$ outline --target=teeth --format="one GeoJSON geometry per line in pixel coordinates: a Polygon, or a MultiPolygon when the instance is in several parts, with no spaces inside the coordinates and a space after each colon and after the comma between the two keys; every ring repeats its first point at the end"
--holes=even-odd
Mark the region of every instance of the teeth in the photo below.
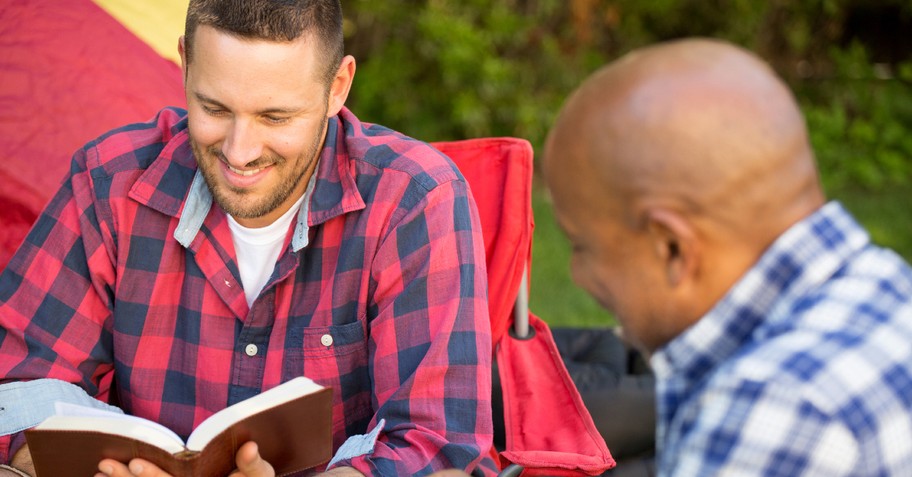
{"type": "Polygon", "coordinates": [[[229,165],[227,165],[230,170],[235,173],[242,176],[251,176],[261,171],[263,169],[245,170],[240,170],[233,167],[229,165]]]}

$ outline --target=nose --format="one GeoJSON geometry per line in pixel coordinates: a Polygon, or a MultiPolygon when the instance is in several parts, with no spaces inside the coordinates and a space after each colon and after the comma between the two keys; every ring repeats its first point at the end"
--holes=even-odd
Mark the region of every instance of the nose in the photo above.
{"type": "Polygon", "coordinates": [[[238,169],[242,169],[248,164],[256,160],[262,156],[263,146],[255,125],[248,121],[242,118],[236,118],[233,122],[226,136],[222,146],[222,152],[230,165],[238,169]]]}

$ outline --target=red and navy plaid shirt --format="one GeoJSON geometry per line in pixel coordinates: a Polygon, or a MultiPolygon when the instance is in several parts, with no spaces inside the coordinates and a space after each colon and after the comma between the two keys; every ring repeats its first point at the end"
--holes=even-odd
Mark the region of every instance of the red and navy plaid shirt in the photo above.
{"type": "Polygon", "coordinates": [[[74,156],[70,173],[0,278],[0,382],[53,378],[75,383],[100,400],[113,400],[128,413],[157,421],[186,437],[199,422],[221,409],[302,374],[334,389],[334,449],[352,435],[365,433],[384,418],[387,424],[371,454],[340,461],[367,474],[415,475],[446,467],[488,467],[492,436],[490,373],[491,352],[483,242],[477,214],[466,182],[450,161],[429,146],[378,126],[359,122],[347,109],[331,119],[312,191],[267,285],[250,308],[246,303],[226,216],[200,184],[183,110],[165,109],[151,122],[123,127],[90,143],[74,156]]]}

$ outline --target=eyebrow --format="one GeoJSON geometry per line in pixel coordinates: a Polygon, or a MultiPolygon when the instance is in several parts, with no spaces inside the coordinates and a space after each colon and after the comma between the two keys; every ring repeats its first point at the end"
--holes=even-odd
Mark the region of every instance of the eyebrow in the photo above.
{"type": "MultiPolygon", "coordinates": [[[[270,108],[258,111],[257,114],[280,114],[293,115],[298,113],[301,109],[279,108],[270,108]]],[[[193,94],[199,101],[211,104],[223,109],[230,110],[227,106],[222,103],[199,92],[195,91],[193,94]]]]}

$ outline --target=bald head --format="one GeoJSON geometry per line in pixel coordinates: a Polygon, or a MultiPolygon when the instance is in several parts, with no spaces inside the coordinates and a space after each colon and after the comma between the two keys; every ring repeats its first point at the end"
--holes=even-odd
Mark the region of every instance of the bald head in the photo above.
{"type": "Polygon", "coordinates": [[[643,341],[648,349],[661,345],[704,313],[756,261],[768,245],[786,229],[815,210],[824,202],[804,119],[790,90],[761,59],[739,47],[713,40],[690,39],[656,45],[633,52],[593,74],[568,98],[549,135],[542,167],[554,201],[556,216],[578,250],[588,251],[591,256],[575,265],[575,277],[610,309],[629,307],[632,314],[654,314],[641,332],[658,334],[643,341]],[[630,272],[642,280],[641,287],[665,287],[662,298],[650,297],[653,302],[674,303],[663,310],[641,310],[631,292],[618,293],[605,284],[622,261],[631,261],[630,272]],[[609,248],[628,247],[623,255],[613,255],[609,248]]]}
{"type": "Polygon", "coordinates": [[[615,200],[632,205],[655,202],[671,204],[685,212],[714,219],[721,224],[754,237],[761,227],[768,239],[822,203],[822,196],[803,118],[789,89],[764,62],[745,50],[719,41],[697,39],[676,41],[635,51],[594,74],[569,98],[550,135],[545,162],[545,173],[555,180],[555,188],[566,182],[593,189],[590,194],[611,194],[615,200]],[[806,201],[801,212],[781,215],[806,201]]]}

